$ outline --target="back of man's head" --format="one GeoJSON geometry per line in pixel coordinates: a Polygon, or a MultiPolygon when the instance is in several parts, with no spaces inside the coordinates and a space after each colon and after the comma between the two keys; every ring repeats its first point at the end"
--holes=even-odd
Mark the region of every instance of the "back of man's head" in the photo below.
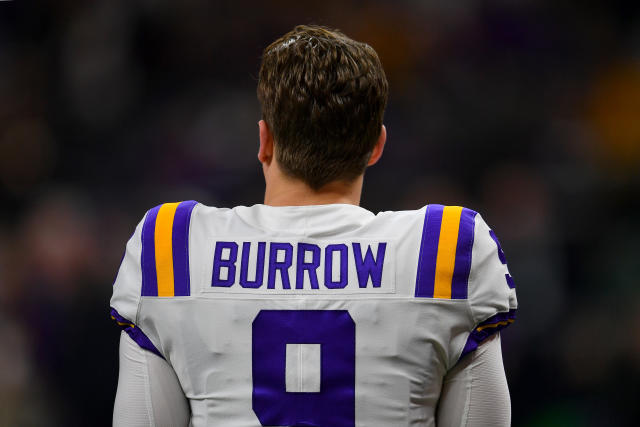
{"type": "Polygon", "coordinates": [[[334,180],[351,181],[364,172],[371,152],[381,132],[383,116],[387,100],[388,84],[379,59],[373,48],[366,44],[351,39],[340,32],[316,26],[298,26],[267,47],[264,51],[260,69],[257,93],[262,107],[262,115],[273,135],[276,159],[285,174],[301,180],[315,190],[334,180]]]}

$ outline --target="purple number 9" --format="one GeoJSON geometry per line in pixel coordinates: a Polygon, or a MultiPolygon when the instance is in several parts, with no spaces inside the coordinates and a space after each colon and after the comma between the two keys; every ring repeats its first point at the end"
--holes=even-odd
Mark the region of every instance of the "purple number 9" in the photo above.
{"type": "Polygon", "coordinates": [[[253,409],[262,426],[333,426],[338,427],[355,425],[355,324],[347,310],[261,310],[253,321],[252,334],[253,378],[253,409]],[[320,344],[320,387],[318,392],[286,392],[286,350],[287,344],[320,344]]]}

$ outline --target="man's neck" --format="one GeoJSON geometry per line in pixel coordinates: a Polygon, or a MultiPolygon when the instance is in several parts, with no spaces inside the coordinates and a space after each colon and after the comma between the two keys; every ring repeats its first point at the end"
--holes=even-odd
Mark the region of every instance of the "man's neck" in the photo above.
{"type": "Polygon", "coordinates": [[[328,184],[317,190],[312,189],[302,181],[280,175],[280,176],[267,180],[265,193],[264,204],[272,206],[295,206],[312,205],[335,204],[346,204],[359,205],[361,195],[363,180],[362,175],[351,182],[335,181],[328,184]]]}

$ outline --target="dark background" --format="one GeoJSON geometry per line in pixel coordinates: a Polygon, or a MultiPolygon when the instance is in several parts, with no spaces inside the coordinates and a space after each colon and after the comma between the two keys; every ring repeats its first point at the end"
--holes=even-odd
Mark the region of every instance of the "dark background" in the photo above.
{"type": "Polygon", "coordinates": [[[329,25],[370,44],[379,52],[390,82],[390,98],[385,121],[389,133],[385,156],[367,173],[362,204],[371,211],[419,208],[428,203],[462,204],[480,212],[501,238],[517,288],[520,305],[517,322],[503,333],[503,348],[516,426],[572,426],[633,425],[640,415],[640,220],[640,2],[478,1],[208,1],[0,1],[0,409],[0,426],[109,426],[117,378],[118,329],[110,323],[108,305],[112,283],[125,242],[146,210],[162,202],[193,199],[215,206],[261,203],[263,183],[257,158],[259,107],[254,93],[261,49],[298,23],[329,25]]]}

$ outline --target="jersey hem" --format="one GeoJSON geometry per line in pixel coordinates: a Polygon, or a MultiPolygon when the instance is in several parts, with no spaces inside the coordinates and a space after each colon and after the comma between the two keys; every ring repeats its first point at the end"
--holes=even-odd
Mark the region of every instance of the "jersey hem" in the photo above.
{"type": "Polygon", "coordinates": [[[501,312],[494,315],[482,322],[478,324],[470,334],[458,360],[459,360],[469,353],[476,350],[481,343],[489,337],[510,325],[515,321],[517,309],[512,309],[507,312],[501,312]]]}
{"type": "Polygon", "coordinates": [[[143,349],[150,351],[163,359],[166,359],[141,329],[133,323],[120,315],[115,308],[111,307],[110,313],[111,317],[123,331],[125,331],[131,338],[135,342],[143,349]]]}

